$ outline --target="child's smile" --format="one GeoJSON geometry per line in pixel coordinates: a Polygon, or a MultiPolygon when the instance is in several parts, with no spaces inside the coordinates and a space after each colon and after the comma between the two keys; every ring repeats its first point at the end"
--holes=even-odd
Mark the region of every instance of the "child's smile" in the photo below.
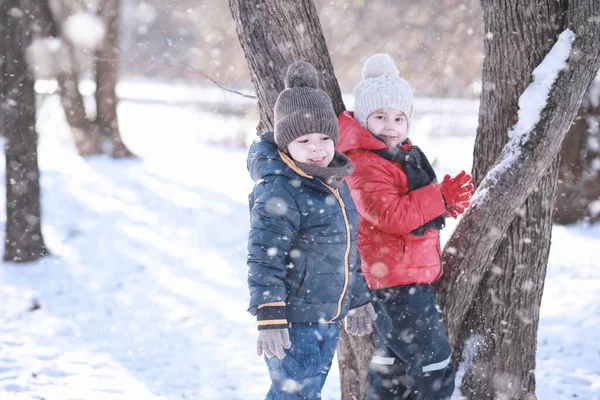
{"type": "Polygon", "coordinates": [[[287,148],[291,157],[296,161],[304,163],[311,164],[323,167],[327,167],[332,160],[335,152],[333,140],[327,135],[320,133],[313,133],[301,136],[292,141],[288,144],[287,148]]]}
{"type": "Polygon", "coordinates": [[[326,158],[327,157],[316,157],[314,158],[309,158],[308,162],[309,161],[316,164],[320,164],[324,162],[326,158]]]}

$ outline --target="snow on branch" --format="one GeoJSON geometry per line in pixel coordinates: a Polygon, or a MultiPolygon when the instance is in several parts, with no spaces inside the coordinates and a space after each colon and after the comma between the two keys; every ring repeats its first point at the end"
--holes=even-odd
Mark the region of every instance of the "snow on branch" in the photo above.
{"type": "MultiPolygon", "coordinates": [[[[541,63],[536,67],[532,73],[533,80],[518,100],[518,121],[508,132],[509,141],[504,148],[497,164],[488,172],[486,180],[490,180],[494,184],[501,173],[510,168],[519,157],[523,146],[529,139],[530,134],[541,119],[541,113],[547,105],[547,101],[552,87],[558,77],[559,73],[567,67],[567,62],[575,36],[573,31],[566,29],[559,36],[557,41],[541,63]]],[[[489,185],[477,192],[473,201],[474,205],[481,204],[485,201],[489,189],[489,185]]]]}

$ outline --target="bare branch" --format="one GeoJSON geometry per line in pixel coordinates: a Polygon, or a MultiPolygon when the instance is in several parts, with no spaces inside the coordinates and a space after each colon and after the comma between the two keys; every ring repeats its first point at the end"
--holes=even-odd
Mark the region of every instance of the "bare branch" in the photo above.
{"type": "Polygon", "coordinates": [[[236,90],[232,89],[226,87],[222,84],[202,71],[198,70],[194,70],[184,69],[166,65],[158,65],[165,68],[173,69],[182,72],[201,76],[209,80],[217,86],[223,90],[232,93],[242,96],[242,97],[256,100],[257,98],[256,96],[243,93],[236,90]]]}

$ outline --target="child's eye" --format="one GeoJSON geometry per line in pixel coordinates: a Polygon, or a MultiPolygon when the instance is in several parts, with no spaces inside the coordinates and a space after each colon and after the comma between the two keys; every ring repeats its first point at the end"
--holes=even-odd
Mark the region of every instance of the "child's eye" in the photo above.
{"type": "Polygon", "coordinates": [[[325,136],[320,139],[324,141],[330,140],[332,139],[328,136],[325,136]]]}
{"type": "Polygon", "coordinates": [[[396,118],[396,120],[397,122],[401,122],[405,120],[404,119],[403,117],[400,117],[396,118]]]}
{"type": "Polygon", "coordinates": [[[384,119],[384,117],[382,116],[377,116],[374,118],[379,119],[384,119]]]}
{"type": "Polygon", "coordinates": [[[305,144],[303,143],[308,143],[308,140],[306,139],[302,139],[304,140],[299,140],[298,143],[305,144]]]}

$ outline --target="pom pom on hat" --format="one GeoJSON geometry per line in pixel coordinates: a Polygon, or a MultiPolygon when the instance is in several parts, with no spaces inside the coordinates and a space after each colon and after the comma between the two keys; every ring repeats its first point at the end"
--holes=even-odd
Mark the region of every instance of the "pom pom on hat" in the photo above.
{"type": "Polygon", "coordinates": [[[307,87],[317,89],[319,83],[317,71],[315,69],[310,63],[303,61],[296,61],[289,66],[284,80],[286,88],[307,87]]]}
{"type": "Polygon", "coordinates": [[[395,65],[393,59],[387,54],[382,53],[371,56],[366,62],[362,70],[362,75],[363,79],[375,78],[384,75],[395,77],[399,77],[399,71],[395,65]]]}

